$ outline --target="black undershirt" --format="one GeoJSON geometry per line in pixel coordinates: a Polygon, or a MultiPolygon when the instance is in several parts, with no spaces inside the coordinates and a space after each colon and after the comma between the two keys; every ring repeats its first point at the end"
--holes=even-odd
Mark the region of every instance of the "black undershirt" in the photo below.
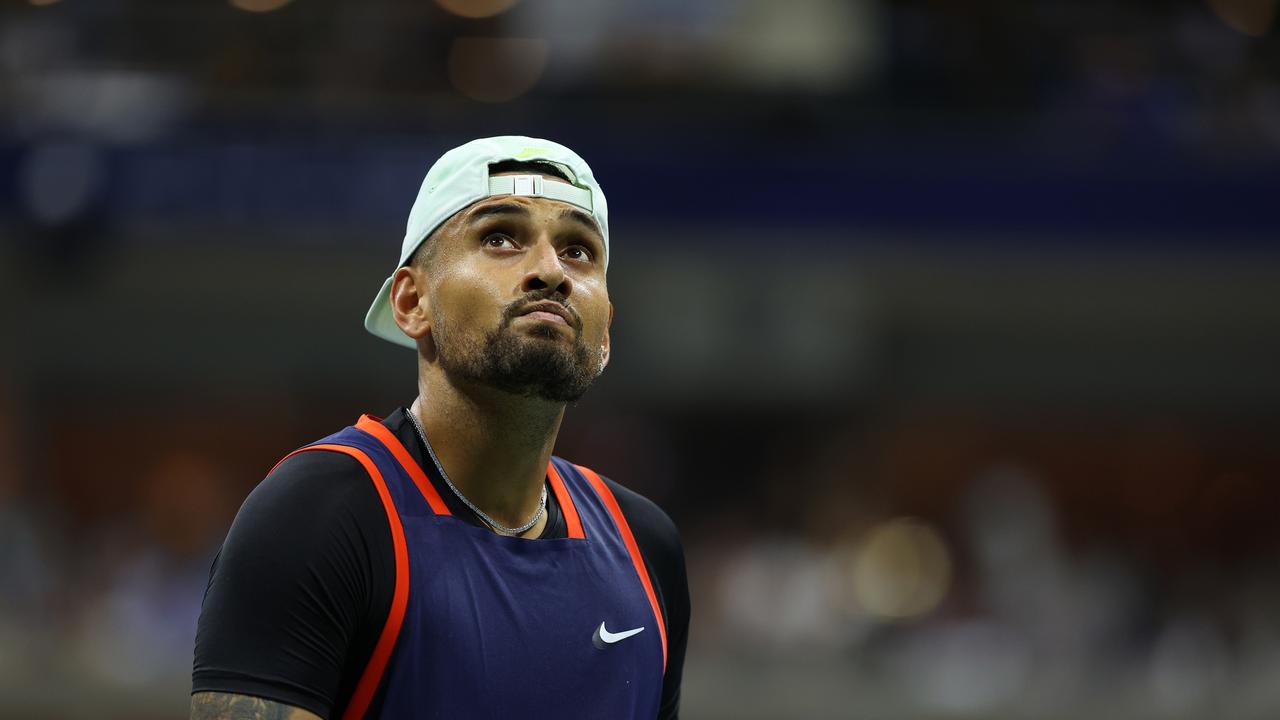
{"type": "MultiPolygon", "coordinates": [[[[391,606],[395,577],[394,552],[385,510],[364,468],[352,457],[335,452],[303,452],[280,463],[244,501],[213,564],[197,630],[192,692],[224,692],[258,696],[305,709],[322,717],[340,717],[375,646],[391,606]]],[[[604,477],[615,496],[642,553],[666,623],[669,653],[658,718],[677,718],[690,608],[684,557],[677,530],[667,515],[650,500],[604,477]]],[[[382,421],[410,452],[455,516],[482,527],[483,522],[443,484],[402,407],[382,421]]],[[[554,493],[548,493],[548,520],[538,539],[567,537],[566,521],[554,493]]],[[[381,691],[369,710],[377,710],[381,691]]]]}

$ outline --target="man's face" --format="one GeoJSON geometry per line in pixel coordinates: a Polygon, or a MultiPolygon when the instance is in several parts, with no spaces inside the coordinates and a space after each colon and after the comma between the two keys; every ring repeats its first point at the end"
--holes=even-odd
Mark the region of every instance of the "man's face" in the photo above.
{"type": "MultiPolygon", "coordinates": [[[[442,369],[454,380],[486,385],[512,394],[561,402],[577,401],[601,372],[608,358],[608,329],[612,315],[604,273],[604,239],[591,215],[574,206],[542,197],[498,196],[479,201],[454,215],[427,242],[440,243],[422,272],[432,340],[442,369]]],[[[546,182],[560,182],[556,177],[546,176],[546,182]]]]}

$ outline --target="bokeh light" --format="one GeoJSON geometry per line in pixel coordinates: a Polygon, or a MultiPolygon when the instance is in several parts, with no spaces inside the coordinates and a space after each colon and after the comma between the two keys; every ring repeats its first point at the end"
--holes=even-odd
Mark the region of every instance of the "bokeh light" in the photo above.
{"type": "Polygon", "coordinates": [[[898,518],[883,523],[873,528],[853,557],[853,597],[868,613],[887,619],[901,619],[924,615],[934,610],[945,596],[950,586],[951,564],[949,553],[939,533],[932,527],[918,520],[907,518],[898,518]]]}
{"type": "Polygon", "coordinates": [[[491,17],[505,12],[513,7],[520,0],[436,0],[439,5],[450,12],[459,16],[469,18],[482,18],[491,17]]]}
{"type": "Polygon", "coordinates": [[[1275,20],[1277,8],[1277,0],[1208,0],[1208,5],[1226,25],[1243,34],[1255,37],[1261,37],[1269,32],[1275,20]]]}
{"type": "Polygon", "coordinates": [[[281,8],[288,4],[292,0],[229,0],[230,4],[235,8],[249,12],[261,13],[273,11],[281,8]]]}
{"type": "Polygon", "coordinates": [[[448,73],[453,86],[464,96],[481,102],[496,103],[511,101],[527,92],[536,85],[546,66],[549,50],[547,42],[539,39],[493,38],[457,38],[451,47],[448,60],[448,73]]]}
{"type": "Polygon", "coordinates": [[[101,185],[104,172],[103,162],[97,149],[87,143],[51,143],[34,147],[17,167],[17,180],[20,194],[31,217],[40,225],[58,225],[72,220],[88,206],[101,185]]]}

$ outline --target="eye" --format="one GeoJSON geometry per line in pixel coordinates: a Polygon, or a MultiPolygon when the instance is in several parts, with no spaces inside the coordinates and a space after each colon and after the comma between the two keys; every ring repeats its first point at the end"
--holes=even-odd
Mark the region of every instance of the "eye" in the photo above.
{"type": "Polygon", "coordinates": [[[514,239],[504,233],[496,232],[491,233],[484,237],[482,243],[485,247],[495,249],[508,248],[516,248],[514,239]]]}
{"type": "Polygon", "coordinates": [[[580,245],[573,245],[565,249],[562,254],[572,260],[587,262],[593,261],[593,257],[590,251],[586,248],[580,245]]]}

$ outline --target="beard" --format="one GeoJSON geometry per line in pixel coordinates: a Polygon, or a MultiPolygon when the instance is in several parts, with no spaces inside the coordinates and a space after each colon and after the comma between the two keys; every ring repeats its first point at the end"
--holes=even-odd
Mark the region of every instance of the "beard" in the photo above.
{"type": "Polygon", "coordinates": [[[528,296],[506,307],[498,328],[478,340],[469,337],[436,318],[434,333],[439,362],[447,375],[455,380],[484,385],[512,395],[565,403],[573,402],[581,398],[603,369],[600,350],[585,344],[580,317],[570,309],[570,325],[575,331],[572,345],[566,345],[559,330],[539,324],[524,332],[513,330],[512,324],[520,309],[533,302],[549,299],[562,300],[561,295],[537,297],[528,296]]]}

